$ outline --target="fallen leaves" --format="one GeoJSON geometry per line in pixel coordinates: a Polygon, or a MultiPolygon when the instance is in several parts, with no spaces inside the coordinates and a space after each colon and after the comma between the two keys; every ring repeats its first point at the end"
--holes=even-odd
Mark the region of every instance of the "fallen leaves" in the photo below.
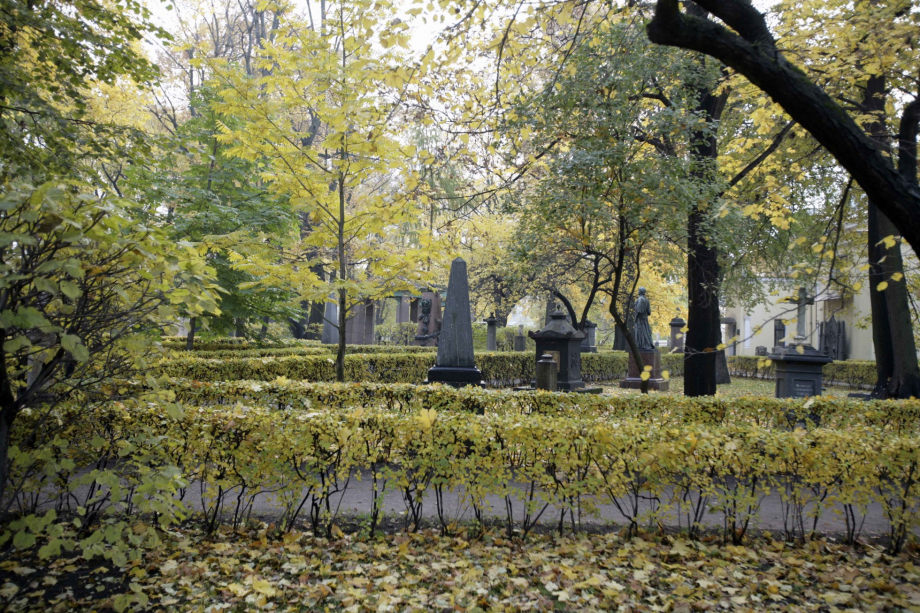
{"type": "Polygon", "coordinates": [[[766,538],[753,539],[747,547],[723,546],[717,541],[686,539],[655,534],[629,539],[613,534],[581,534],[565,537],[539,535],[510,540],[488,531],[477,539],[473,533],[447,537],[428,531],[368,538],[337,532],[332,540],[294,532],[275,539],[269,527],[263,525],[240,534],[225,529],[210,537],[193,530],[172,530],[165,536],[163,547],[110,577],[90,572],[119,591],[75,588],[71,575],[85,565],[73,560],[59,560],[32,573],[28,558],[0,562],[0,593],[16,611],[79,610],[125,606],[130,595],[138,605],[148,597],[150,609],[218,611],[272,610],[474,610],[536,611],[549,610],[588,611],[618,609],[661,611],[752,610],[914,610],[920,605],[920,570],[915,552],[891,557],[870,544],[854,550],[828,540],[793,546],[766,538]]]}

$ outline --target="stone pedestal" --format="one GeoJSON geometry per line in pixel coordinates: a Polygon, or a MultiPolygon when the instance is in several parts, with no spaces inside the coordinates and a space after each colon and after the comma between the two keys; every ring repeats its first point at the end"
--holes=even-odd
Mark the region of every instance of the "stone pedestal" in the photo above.
{"type": "Polygon", "coordinates": [[[536,378],[535,385],[536,389],[556,392],[558,388],[558,382],[557,378],[558,372],[558,366],[552,355],[546,354],[537,361],[535,371],[536,378]]]}
{"type": "Polygon", "coordinates": [[[586,336],[581,345],[580,353],[597,353],[596,340],[596,332],[597,324],[586,320],[584,332],[586,336]]]}
{"type": "Polygon", "coordinates": [[[768,355],[775,367],[775,398],[800,398],[820,395],[823,387],[823,366],[832,361],[827,355],[808,345],[801,345],[803,352],[799,353],[795,346],[783,347],[774,347],[774,352],[768,355]]]}
{"type": "MultiPolygon", "coordinates": [[[[661,360],[659,351],[655,349],[653,350],[641,350],[640,354],[645,365],[652,367],[650,375],[648,390],[667,391],[669,388],[669,381],[661,378],[661,360]]],[[[620,388],[627,389],[641,389],[642,382],[641,375],[641,371],[630,352],[629,358],[627,378],[620,381],[620,388]]]]}

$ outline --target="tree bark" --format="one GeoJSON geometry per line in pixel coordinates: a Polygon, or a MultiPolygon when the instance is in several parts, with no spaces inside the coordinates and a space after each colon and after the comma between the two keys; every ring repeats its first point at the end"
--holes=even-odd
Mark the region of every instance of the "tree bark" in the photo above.
{"type": "MultiPolygon", "coordinates": [[[[899,236],[896,227],[879,208],[876,202],[870,198],[868,249],[870,261],[870,303],[872,308],[873,340],[876,351],[877,382],[872,394],[876,398],[907,398],[920,395],[920,370],[918,366],[899,236]],[[898,239],[896,244],[891,248],[878,244],[891,235],[898,239]],[[887,290],[880,291],[876,289],[881,282],[888,282],[887,290]],[[894,281],[899,275],[902,281],[894,281]]],[[[868,133],[879,146],[890,153],[891,148],[885,116],[887,95],[885,76],[874,76],[868,79],[864,93],[863,110],[877,117],[867,128],[868,133]]],[[[910,167],[910,151],[905,151],[900,158],[910,167]]],[[[909,106],[904,116],[912,112],[909,106]]]]}
{"type": "Polygon", "coordinates": [[[646,28],[651,42],[697,51],[717,58],[743,75],[764,91],[833,155],[846,168],[868,196],[894,224],[916,253],[920,253],[920,188],[899,173],[878,147],[843,108],[799,69],[791,64],[777,48],[762,14],[745,0],[696,0],[697,4],[709,11],[735,32],[715,22],[680,12],[679,0],[657,0],[654,17],[646,28]]]}
{"type": "Polygon", "coordinates": [[[197,325],[197,317],[191,317],[189,324],[189,330],[186,337],[186,347],[185,347],[187,351],[192,351],[194,347],[194,341],[197,325]]]}
{"type": "Polygon", "coordinates": [[[872,335],[875,354],[876,374],[877,380],[871,395],[874,398],[888,398],[888,384],[894,373],[894,363],[888,314],[887,294],[875,289],[884,278],[884,272],[879,263],[882,257],[880,245],[881,233],[879,226],[879,211],[871,199],[868,205],[868,233],[869,285],[872,327],[872,335]]]}
{"type": "MultiPolygon", "coordinates": [[[[715,395],[717,388],[717,361],[716,348],[721,342],[721,315],[719,301],[719,288],[720,272],[717,249],[711,237],[712,207],[697,201],[692,204],[688,219],[688,316],[685,349],[684,395],[690,397],[715,395]]],[[[718,148],[715,125],[720,119],[727,100],[727,93],[716,94],[711,88],[702,87],[698,92],[699,100],[697,111],[705,119],[708,130],[698,130],[692,135],[691,152],[695,167],[693,174],[700,184],[714,183],[718,148]]]]}

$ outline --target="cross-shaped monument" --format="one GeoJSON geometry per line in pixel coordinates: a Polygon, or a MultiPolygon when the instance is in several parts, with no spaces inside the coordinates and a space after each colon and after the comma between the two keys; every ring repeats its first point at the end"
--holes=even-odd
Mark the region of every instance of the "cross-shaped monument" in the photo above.
{"type": "Polygon", "coordinates": [[[832,360],[823,353],[806,343],[806,306],[816,303],[814,296],[808,296],[805,287],[799,287],[796,299],[787,298],[786,301],[797,305],[797,330],[791,347],[775,347],[769,357],[775,366],[775,396],[779,398],[794,397],[810,397],[820,395],[823,388],[822,366],[832,360]]]}
{"type": "Polygon", "coordinates": [[[806,340],[805,307],[808,305],[813,305],[815,301],[814,296],[808,297],[805,287],[799,287],[796,299],[790,299],[787,301],[797,305],[797,330],[794,339],[793,345],[804,345],[806,340]]]}

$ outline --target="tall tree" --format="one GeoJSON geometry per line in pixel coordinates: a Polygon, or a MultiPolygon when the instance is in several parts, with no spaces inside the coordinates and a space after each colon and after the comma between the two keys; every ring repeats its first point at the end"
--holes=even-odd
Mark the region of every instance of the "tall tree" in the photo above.
{"type": "Polygon", "coordinates": [[[404,26],[388,24],[386,7],[359,0],[334,5],[319,26],[293,17],[283,17],[274,41],[264,44],[252,60],[258,72],[254,78],[227,64],[215,66],[222,84],[220,112],[243,121],[238,128],[225,124],[221,140],[229,145],[229,154],[264,164],[261,177],[274,193],[289,198],[296,211],[308,216],[313,227],[297,248],[304,269],[319,260],[325,269],[336,271],[334,280],[313,277],[309,297],[323,300],[332,292],[337,293],[339,342],[336,364],[337,380],[344,380],[345,322],[352,307],[411,286],[424,273],[419,264],[429,241],[423,239],[413,248],[396,249],[396,238],[407,225],[418,221],[420,203],[409,196],[420,183],[406,162],[414,153],[414,147],[400,145],[394,136],[398,122],[399,95],[410,76],[395,45],[407,43],[404,26]]]}

